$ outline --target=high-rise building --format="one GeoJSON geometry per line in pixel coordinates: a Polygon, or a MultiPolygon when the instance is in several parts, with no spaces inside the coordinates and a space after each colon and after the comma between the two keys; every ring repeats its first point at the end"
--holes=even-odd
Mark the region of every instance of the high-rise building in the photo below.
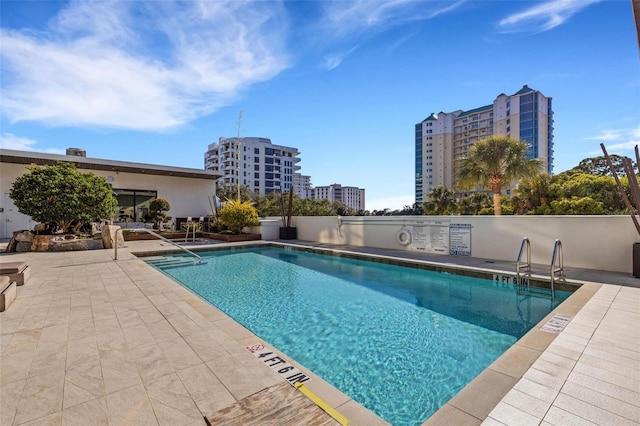
{"type": "Polygon", "coordinates": [[[239,183],[262,196],[268,193],[276,191],[286,192],[293,186],[294,178],[300,168],[297,164],[300,160],[297,148],[276,145],[272,144],[270,139],[254,137],[230,138],[220,137],[218,142],[210,144],[205,155],[205,169],[222,172],[223,176],[218,180],[219,184],[235,186],[239,183]]]}
{"type": "Polygon", "coordinates": [[[552,99],[525,85],[522,89],[512,95],[499,94],[492,104],[465,111],[459,110],[447,113],[432,114],[423,121],[415,125],[415,200],[420,206],[426,199],[426,195],[439,185],[450,188],[455,187],[456,164],[467,155],[469,148],[477,142],[492,135],[509,136],[529,143],[529,158],[537,158],[541,160],[546,171],[551,174],[553,170],[553,120],[552,99]]]}
{"type": "Polygon", "coordinates": [[[313,188],[311,182],[311,177],[307,175],[295,174],[293,180],[294,193],[301,199],[313,198],[313,188]]]}
{"type": "Polygon", "coordinates": [[[327,186],[319,186],[312,189],[314,199],[327,199],[332,202],[336,201],[340,201],[350,208],[356,211],[365,210],[365,189],[354,187],[343,186],[339,184],[334,184],[327,186]]]}

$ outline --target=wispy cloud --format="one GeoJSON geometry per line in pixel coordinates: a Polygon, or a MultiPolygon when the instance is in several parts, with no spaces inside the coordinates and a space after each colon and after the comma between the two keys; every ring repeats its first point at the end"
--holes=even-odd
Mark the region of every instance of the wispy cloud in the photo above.
{"type": "Polygon", "coordinates": [[[322,2],[323,15],[318,24],[318,32],[324,40],[329,40],[331,44],[340,44],[341,39],[353,44],[340,48],[337,53],[331,53],[325,56],[324,68],[331,69],[337,67],[347,57],[366,39],[387,29],[405,24],[411,21],[419,21],[431,19],[443,14],[455,11],[468,0],[450,1],[431,1],[399,0],[377,1],[362,0],[348,1],[334,0],[322,2]]]}
{"type": "Polygon", "coordinates": [[[506,32],[526,31],[543,32],[552,29],[562,24],[583,9],[602,0],[550,0],[504,18],[499,23],[499,27],[506,32]]]}
{"type": "MultiPolygon", "coordinates": [[[[610,154],[626,155],[629,156],[634,150],[636,146],[640,146],[640,126],[623,129],[608,129],[593,137],[586,138],[586,140],[595,140],[605,144],[605,147],[610,154]]],[[[588,155],[594,155],[598,156],[602,155],[602,151],[598,147],[598,150],[591,151],[588,155]]]]}
{"type": "Polygon", "coordinates": [[[62,149],[44,149],[34,146],[38,143],[35,140],[23,137],[17,136],[13,134],[9,133],[0,134],[0,148],[5,149],[13,150],[30,151],[35,151],[51,153],[56,154],[64,154],[66,150],[62,149]]]}
{"type": "Polygon", "coordinates": [[[98,126],[157,131],[179,126],[197,117],[211,113],[230,102],[251,84],[272,78],[289,65],[284,49],[287,28],[281,3],[277,2],[213,1],[202,0],[185,2],[71,2],[60,13],[45,33],[1,29],[3,72],[2,88],[3,92],[2,113],[12,122],[29,120],[43,122],[53,125],[98,126]]]}

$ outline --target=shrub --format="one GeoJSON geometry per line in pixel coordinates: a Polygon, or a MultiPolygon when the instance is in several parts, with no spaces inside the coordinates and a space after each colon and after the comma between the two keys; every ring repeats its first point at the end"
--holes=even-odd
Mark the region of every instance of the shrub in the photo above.
{"type": "Polygon", "coordinates": [[[258,226],[260,223],[256,209],[254,207],[252,202],[248,201],[230,200],[228,198],[224,206],[219,212],[219,219],[222,224],[235,234],[240,234],[245,226],[258,226]]]}

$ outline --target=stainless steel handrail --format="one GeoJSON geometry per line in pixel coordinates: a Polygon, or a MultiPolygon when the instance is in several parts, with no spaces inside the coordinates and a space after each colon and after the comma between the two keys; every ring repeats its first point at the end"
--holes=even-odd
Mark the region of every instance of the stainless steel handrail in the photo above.
{"type": "Polygon", "coordinates": [[[556,301],[555,300],[555,284],[556,274],[560,274],[557,277],[561,279],[565,277],[563,265],[563,255],[562,244],[560,240],[556,238],[554,245],[550,269],[550,274],[551,294],[552,302],[556,301]],[[555,265],[558,264],[558,267],[555,265]]]}
{"type": "MultiPolygon", "coordinates": [[[[516,285],[517,293],[520,294],[521,280],[521,267],[525,265],[525,273],[529,275],[531,274],[531,247],[529,239],[525,236],[522,241],[516,262],[516,285]],[[526,246],[526,263],[521,260],[523,252],[525,249],[526,246]]],[[[527,280],[527,287],[529,283],[527,280]]]]}
{"type": "MultiPolygon", "coordinates": [[[[193,256],[196,258],[195,264],[201,263],[202,259],[200,256],[184,247],[183,247],[176,243],[164,237],[149,229],[145,228],[133,228],[127,230],[134,231],[143,231],[148,233],[154,236],[175,246],[193,256]]],[[[114,246],[114,260],[117,260],[118,237],[118,232],[122,232],[122,227],[116,230],[114,246]]]]}

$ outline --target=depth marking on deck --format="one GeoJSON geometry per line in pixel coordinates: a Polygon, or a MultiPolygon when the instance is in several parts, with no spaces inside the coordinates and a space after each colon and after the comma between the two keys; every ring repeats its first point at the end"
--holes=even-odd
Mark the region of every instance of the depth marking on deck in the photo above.
{"type": "Polygon", "coordinates": [[[297,383],[303,383],[311,380],[312,379],[304,374],[304,373],[284,359],[276,354],[270,349],[259,343],[257,343],[246,347],[246,349],[260,359],[293,386],[297,383]]]}
{"type": "Polygon", "coordinates": [[[561,332],[565,328],[572,318],[572,316],[565,315],[561,314],[555,314],[540,330],[544,331],[557,334],[561,332]]]}

